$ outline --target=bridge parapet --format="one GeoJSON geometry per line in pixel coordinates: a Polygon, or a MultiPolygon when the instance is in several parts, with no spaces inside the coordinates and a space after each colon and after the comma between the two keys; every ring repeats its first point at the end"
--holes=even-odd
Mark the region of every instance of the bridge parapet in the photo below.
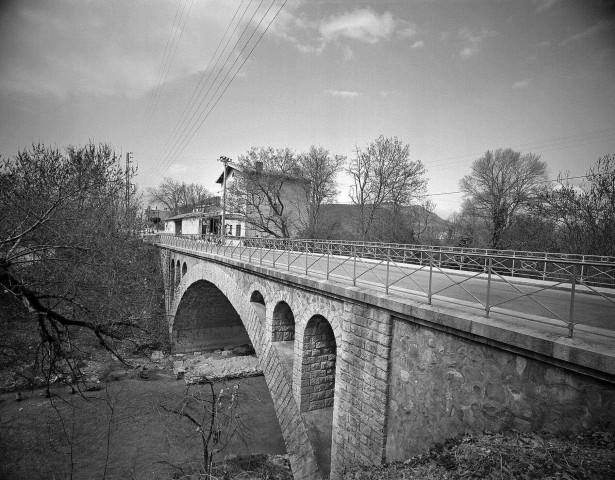
{"type": "Polygon", "coordinates": [[[179,247],[198,252],[207,252],[226,257],[332,280],[352,282],[353,286],[361,285],[391,293],[406,294],[425,299],[428,304],[435,302],[461,302],[466,306],[481,310],[488,319],[492,313],[507,314],[513,318],[529,318],[540,317],[568,329],[568,336],[573,337],[576,326],[581,325],[581,332],[587,333],[585,326],[600,328],[591,332],[598,336],[615,337],[615,258],[535,252],[518,252],[389,244],[262,238],[236,238],[208,236],[183,236],[161,235],[156,239],[162,245],[179,247]],[[580,314],[578,305],[589,303],[594,305],[580,314]],[[545,293],[556,292],[556,298],[544,300],[545,293]]]}

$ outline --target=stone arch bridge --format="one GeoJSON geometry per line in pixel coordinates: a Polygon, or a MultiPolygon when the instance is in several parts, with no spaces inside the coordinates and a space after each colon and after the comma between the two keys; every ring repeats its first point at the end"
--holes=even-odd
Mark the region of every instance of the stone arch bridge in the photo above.
{"type": "Polygon", "coordinates": [[[263,370],[289,454],[295,479],[340,478],[346,467],[361,464],[374,465],[408,458],[459,432],[514,428],[527,431],[615,427],[615,356],[610,346],[586,346],[582,341],[480,317],[461,309],[439,308],[376,291],[313,278],[303,275],[162,242],[158,244],[165,274],[166,304],[173,350],[181,352],[252,342],[263,370]]]}

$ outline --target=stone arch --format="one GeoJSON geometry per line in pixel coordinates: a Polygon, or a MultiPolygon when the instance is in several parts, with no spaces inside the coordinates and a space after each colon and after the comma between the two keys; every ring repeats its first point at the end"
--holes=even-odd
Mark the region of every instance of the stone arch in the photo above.
{"type": "Polygon", "coordinates": [[[292,310],[286,301],[280,301],[274,306],[272,317],[272,342],[290,341],[294,341],[295,337],[295,318],[292,310]]]}
{"type": "Polygon", "coordinates": [[[332,326],[324,316],[318,314],[312,316],[306,324],[302,340],[302,354],[300,370],[300,411],[305,422],[308,427],[308,435],[314,448],[315,457],[320,469],[327,478],[330,474],[333,442],[333,427],[335,389],[335,373],[337,361],[337,344],[332,326]]]}
{"type": "Polygon", "coordinates": [[[258,290],[254,290],[251,294],[250,298],[250,302],[253,303],[258,303],[264,305],[265,305],[265,301],[264,297],[260,291],[258,290]]]}
{"type": "Polygon", "coordinates": [[[301,403],[300,408],[302,412],[330,407],[334,405],[335,372],[337,356],[337,345],[333,329],[327,319],[321,315],[313,315],[307,323],[303,337],[303,347],[301,369],[301,403]]]}
{"type": "Polygon", "coordinates": [[[172,350],[177,353],[240,346],[251,342],[247,331],[238,313],[224,293],[215,285],[211,282],[206,280],[198,280],[186,288],[177,307],[171,338],[172,350]]]}
{"type": "Polygon", "coordinates": [[[183,262],[181,276],[182,278],[186,275],[187,271],[187,266],[186,262],[183,262]]]}
{"type": "MultiPolygon", "coordinates": [[[[246,302],[247,296],[255,288],[248,288],[240,283],[241,279],[229,274],[225,268],[211,262],[198,262],[190,268],[178,287],[176,298],[172,301],[169,311],[169,329],[172,333],[175,322],[175,314],[182,300],[183,294],[192,284],[200,280],[205,280],[215,285],[227,298],[242,320],[257,354],[267,382],[287,446],[292,468],[295,478],[310,479],[320,479],[324,477],[315,456],[308,427],[305,423],[293,398],[290,382],[286,382],[283,375],[279,375],[281,368],[275,349],[270,348],[270,338],[254,307],[256,303],[246,302]]],[[[259,291],[266,291],[260,284],[259,291]]]]}
{"type": "Polygon", "coordinates": [[[253,290],[250,296],[250,303],[252,307],[256,312],[260,322],[264,324],[266,320],[266,306],[265,299],[260,290],[253,290]]]}
{"type": "Polygon", "coordinates": [[[181,280],[181,263],[179,259],[178,259],[176,263],[175,274],[174,281],[174,285],[176,288],[178,287],[181,280]]]}
{"type": "Polygon", "coordinates": [[[175,261],[172,257],[170,260],[169,269],[169,287],[170,297],[172,298],[174,297],[175,283],[175,261]]]}

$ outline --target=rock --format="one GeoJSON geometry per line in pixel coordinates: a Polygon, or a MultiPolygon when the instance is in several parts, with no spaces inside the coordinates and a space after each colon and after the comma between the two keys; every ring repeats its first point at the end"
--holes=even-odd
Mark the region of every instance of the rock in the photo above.
{"type": "Polygon", "coordinates": [[[195,365],[193,369],[186,372],[185,378],[186,384],[199,383],[206,381],[214,381],[226,379],[242,378],[252,376],[262,375],[262,371],[259,367],[258,360],[255,356],[244,356],[242,357],[231,357],[223,358],[207,363],[202,363],[195,365]]]}
{"type": "Polygon", "coordinates": [[[232,350],[233,354],[240,356],[242,356],[253,355],[255,352],[253,346],[249,344],[248,344],[236,347],[232,350]]]}
{"type": "Polygon", "coordinates": [[[193,355],[198,356],[198,355],[202,355],[202,352],[198,351],[194,352],[193,351],[193,355]]]}
{"type": "Polygon", "coordinates": [[[150,357],[153,362],[159,362],[163,360],[164,358],[164,353],[160,350],[153,350],[150,357]]]}
{"type": "Polygon", "coordinates": [[[225,357],[229,356],[233,354],[233,352],[229,350],[223,350],[225,351],[221,351],[220,355],[224,357],[225,357]]]}

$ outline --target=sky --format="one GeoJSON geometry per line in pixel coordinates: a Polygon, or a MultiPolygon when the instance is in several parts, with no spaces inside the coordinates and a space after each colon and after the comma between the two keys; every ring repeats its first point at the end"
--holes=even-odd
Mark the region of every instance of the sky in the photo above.
{"type": "MultiPolygon", "coordinates": [[[[550,179],[565,171],[580,177],[601,156],[615,153],[615,1],[513,0],[509,1],[433,0],[376,1],[224,0],[81,0],[28,1],[0,2],[0,156],[9,157],[37,142],[53,146],[82,145],[89,141],[110,143],[121,156],[130,151],[139,171],[134,180],[142,192],[168,178],[203,185],[215,193],[219,189],[215,182],[222,170],[221,155],[234,159],[254,146],[290,147],[299,153],[314,144],[352,159],[355,151],[382,135],[398,138],[410,146],[411,159],[422,161],[427,171],[429,199],[436,203],[436,212],[445,218],[460,208],[459,180],[470,171],[471,164],[486,151],[504,147],[538,154],[548,163],[550,179]]],[[[341,175],[339,201],[348,202],[349,177],[341,175]]]]}

